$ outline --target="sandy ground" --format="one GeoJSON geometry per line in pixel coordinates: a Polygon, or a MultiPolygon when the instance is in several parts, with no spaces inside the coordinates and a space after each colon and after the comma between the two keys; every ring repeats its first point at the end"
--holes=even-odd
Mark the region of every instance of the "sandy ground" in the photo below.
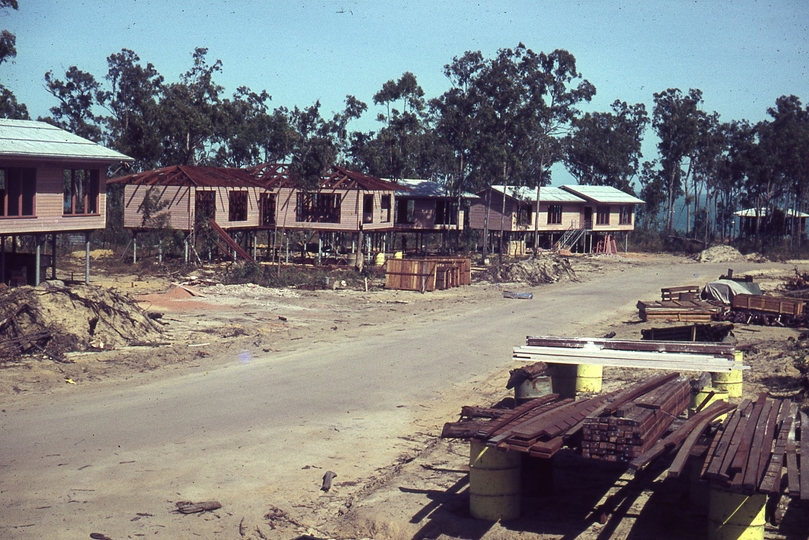
{"type": "MultiPolygon", "coordinates": [[[[234,523],[234,508],[173,518],[193,522],[194,536],[233,538],[484,538],[684,538],[701,528],[705,515],[688,505],[688,482],[668,482],[664,490],[662,470],[653,469],[632,481],[620,471],[591,466],[563,453],[557,458],[554,495],[540,494],[525,501],[531,515],[511,523],[486,523],[469,518],[467,493],[468,445],[465,441],[443,440],[438,436],[444,422],[456,419],[461,405],[490,405],[511,396],[505,388],[507,370],[472,379],[468,387],[451,389],[443,399],[423,404],[411,431],[401,437],[399,457],[364,482],[342,483],[338,477],[331,492],[289,501],[284,507],[271,506],[262,517],[238,521],[238,527],[222,530],[223,517],[234,523]],[[611,493],[624,500],[622,516],[603,525],[594,520],[593,509],[611,493]]],[[[69,382],[94,385],[149,384],[167,376],[214,368],[240,355],[293,350],[300,340],[335,341],[351,336],[376,336],[404,319],[428,312],[458,312],[490,300],[495,283],[477,283],[469,287],[425,294],[378,289],[373,283],[371,291],[343,289],[315,291],[267,289],[250,285],[174,287],[176,279],[119,274],[98,276],[95,285],[115,287],[136,297],[147,311],[160,313],[165,330],[159,345],[69,355],[70,364],[40,358],[26,358],[0,369],[0,395],[6,404],[42,394],[54,398],[71,390],[69,382]]],[[[784,395],[797,394],[800,373],[794,367],[795,350],[800,349],[800,330],[768,327],[737,327],[736,336],[748,350],[747,363],[754,367],[744,389],[748,395],[768,390],[784,395]]],[[[617,272],[629,265],[686,263],[677,257],[634,256],[572,259],[578,279],[586,280],[592,273],[617,272]]],[[[602,335],[614,330],[618,337],[639,338],[637,313],[616,313],[615,319],[592,328],[588,335],[602,335]]],[[[768,538],[796,538],[789,527],[805,532],[806,517],[803,509],[796,518],[794,510],[781,530],[768,527],[768,538]]],[[[605,369],[604,390],[620,387],[645,375],[636,371],[605,369]]],[[[786,276],[763,266],[756,278],[764,290],[774,290],[786,276]]]]}

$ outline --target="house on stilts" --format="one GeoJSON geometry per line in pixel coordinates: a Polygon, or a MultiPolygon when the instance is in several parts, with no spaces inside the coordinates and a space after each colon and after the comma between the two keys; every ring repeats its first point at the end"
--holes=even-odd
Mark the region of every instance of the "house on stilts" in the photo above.
{"type": "Polygon", "coordinates": [[[502,238],[503,249],[513,256],[523,254],[526,248],[553,249],[567,249],[580,252],[613,252],[616,248],[616,235],[626,235],[634,230],[636,205],[645,204],[641,199],[609,186],[565,185],[559,187],[549,186],[539,189],[539,205],[537,209],[537,189],[533,188],[494,185],[490,188],[478,192],[470,207],[470,227],[488,234],[487,243],[492,246],[499,246],[502,238]]]}
{"type": "Polygon", "coordinates": [[[221,251],[233,257],[251,260],[259,256],[259,242],[265,240],[268,258],[290,260],[289,233],[295,231],[304,233],[301,248],[305,256],[310,240],[317,236],[318,247],[315,255],[319,261],[326,255],[349,262],[356,259],[359,252],[385,248],[393,229],[393,209],[396,184],[335,165],[322,175],[316,187],[306,190],[291,174],[287,164],[263,164],[245,169],[191,166],[178,166],[126,176],[113,180],[124,186],[124,226],[135,234],[165,227],[185,231],[186,259],[198,235],[210,228],[221,251]]]}
{"type": "Polygon", "coordinates": [[[0,119],[0,282],[15,285],[29,284],[36,285],[47,278],[56,279],[57,264],[56,251],[58,235],[82,236],[85,248],[85,283],[90,280],[90,233],[106,227],[106,188],[108,168],[134,160],[127,156],[43,122],[23,120],[0,119]]]}

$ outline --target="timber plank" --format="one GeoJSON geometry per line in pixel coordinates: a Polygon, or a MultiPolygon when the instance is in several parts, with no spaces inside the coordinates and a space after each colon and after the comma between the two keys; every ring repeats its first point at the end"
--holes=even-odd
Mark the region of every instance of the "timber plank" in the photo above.
{"type": "Polygon", "coordinates": [[[487,427],[481,430],[477,435],[480,439],[490,437],[496,431],[516,420],[521,417],[526,415],[543,406],[558,399],[558,394],[550,394],[533,400],[529,401],[524,404],[517,407],[509,414],[504,415],[496,420],[492,420],[487,427]]]}
{"type": "Polygon", "coordinates": [[[779,418],[779,424],[778,435],[772,457],[759,487],[759,492],[766,493],[773,495],[780,493],[780,489],[788,434],[791,429],[797,410],[797,403],[782,404],[781,414],[779,418]]]}
{"type": "Polygon", "coordinates": [[[659,440],[648,450],[633,460],[629,464],[630,468],[634,470],[639,470],[661,455],[668,449],[676,446],[685,440],[694,428],[707,417],[713,419],[736,408],[736,406],[722,401],[716,401],[707,408],[688,419],[677,429],[667,437],[659,440]]]}
{"type": "Polygon", "coordinates": [[[744,425],[741,421],[743,417],[743,411],[748,408],[751,400],[747,399],[742,402],[734,413],[729,416],[727,420],[727,424],[724,429],[717,445],[712,453],[709,453],[708,460],[710,464],[702,474],[710,479],[718,478],[723,460],[730,446],[737,429],[741,424],[742,431],[744,425]]]}
{"type": "Polygon", "coordinates": [[[742,482],[742,489],[747,493],[753,492],[759,484],[764,467],[771,453],[774,427],[780,408],[781,402],[767,399],[761,414],[754,436],[742,482]]]}
{"type": "Polygon", "coordinates": [[[798,497],[800,493],[800,482],[798,460],[796,451],[797,447],[796,442],[796,430],[799,420],[797,413],[797,404],[793,404],[795,407],[795,412],[792,424],[787,435],[786,450],[786,461],[787,469],[788,491],[789,495],[793,497],[798,497]]]}
{"type": "Polygon", "coordinates": [[[744,471],[747,463],[759,419],[767,402],[765,393],[761,393],[754,404],[752,412],[741,438],[734,457],[728,469],[728,473],[738,473],[744,471]]]}
{"type": "Polygon", "coordinates": [[[726,482],[729,481],[732,475],[730,468],[741,444],[744,438],[748,423],[750,423],[755,407],[755,403],[751,403],[742,414],[739,424],[731,440],[727,451],[721,461],[718,473],[718,479],[726,482]]]}

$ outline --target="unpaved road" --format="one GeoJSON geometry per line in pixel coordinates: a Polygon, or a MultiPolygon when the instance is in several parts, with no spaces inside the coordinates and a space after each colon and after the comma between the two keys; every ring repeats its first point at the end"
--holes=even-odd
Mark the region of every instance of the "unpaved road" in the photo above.
{"type": "MultiPolygon", "coordinates": [[[[351,498],[386,477],[402,456],[417,451],[444,421],[453,420],[460,405],[475,401],[476,385],[511,368],[510,347],[523,343],[526,335],[588,335],[606,324],[634,317],[636,300],[658,298],[660,287],[706,282],[725,272],[729,264],[671,264],[669,260],[621,267],[583,282],[533,288],[533,301],[505,300],[496,286],[476,291],[484,300],[448,309],[421,313],[335,337],[297,340],[295,349],[284,353],[240,353],[203,366],[168,372],[150,381],[80,387],[69,393],[24,396],[4,406],[0,415],[0,539],[80,539],[99,532],[114,540],[139,537],[190,538],[294,537],[310,527],[310,532],[327,531],[351,505],[351,498]],[[173,513],[176,501],[221,501],[223,509],[195,516],[173,513]],[[325,470],[336,471],[335,488],[327,494],[318,489],[325,470]],[[273,530],[269,514],[293,528],[273,530]]],[[[761,271],[764,265],[734,263],[734,272],[761,271]]],[[[789,272],[793,266],[770,264],[766,266],[789,272]]]]}

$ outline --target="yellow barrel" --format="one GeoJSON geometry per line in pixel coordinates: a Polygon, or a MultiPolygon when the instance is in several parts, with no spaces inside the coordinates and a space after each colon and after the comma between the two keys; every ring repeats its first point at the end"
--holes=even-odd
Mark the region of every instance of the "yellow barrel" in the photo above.
{"type": "MultiPolygon", "coordinates": [[[[714,388],[706,388],[695,394],[692,393],[690,405],[688,409],[688,414],[689,418],[695,414],[697,408],[703,410],[716,401],[723,401],[728,402],[729,395],[727,391],[714,388]],[[712,391],[714,395],[711,396],[712,391]]],[[[716,418],[723,421],[727,416],[727,414],[720,416],[716,418]]]]}
{"type": "MultiPolygon", "coordinates": [[[[743,371],[740,369],[734,369],[729,372],[717,373],[712,373],[712,384],[715,389],[726,390],[730,398],[742,397],[743,389],[743,371]]],[[[735,351],[735,359],[739,367],[743,364],[743,351],[735,351]]]]}
{"type": "Polygon", "coordinates": [[[592,393],[601,393],[603,373],[603,366],[599,365],[577,365],[577,373],[576,388],[577,392],[592,393]]]}
{"type": "Polygon", "coordinates": [[[509,452],[486,446],[480,442],[472,440],[470,446],[470,483],[469,487],[470,501],[470,514],[477,519],[496,521],[504,521],[520,518],[521,492],[521,454],[517,452],[509,452]]]}
{"type": "Polygon", "coordinates": [[[766,495],[762,494],[747,495],[729,492],[715,487],[711,487],[709,498],[708,520],[710,540],[763,540],[764,536],[766,495]]]}
{"type": "Polygon", "coordinates": [[[394,259],[403,259],[403,253],[402,251],[398,251],[394,253],[394,259]]]}
{"type": "Polygon", "coordinates": [[[375,258],[375,262],[376,266],[383,266],[385,263],[386,257],[384,252],[381,252],[377,254],[375,258]]]}
{"type": "Polygon", "coordinates": [[[564,398],[575,398],[577,392],[590,393],[600,393],[602,385],[603,366],[597,365],[587,365],[555,364],[550,366],[549,370],[551,377],[552,392],[558,394],[564,398]]]}

